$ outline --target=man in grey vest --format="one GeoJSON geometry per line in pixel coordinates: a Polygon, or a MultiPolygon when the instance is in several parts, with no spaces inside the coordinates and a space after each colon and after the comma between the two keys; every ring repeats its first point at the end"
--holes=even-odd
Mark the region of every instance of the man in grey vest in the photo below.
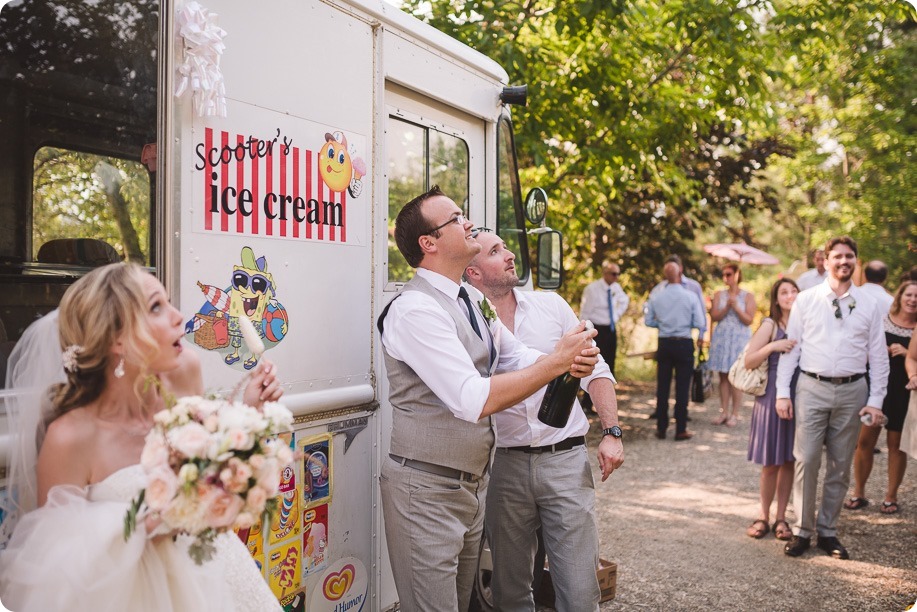
{"type": "Polygon", "coordinates": [[[494,441],[490,415],[516,404],[568,370],[576,376],[589,376],[598,360],[591,341],[595,331],[585,331],[582,323],[565,335],[549,356],[525,347],[501,324],[485,300],[472,300],[460,280],[467,264],[481,250],[461,209],[436,187],[407,203],[396,219],[395,242],[409,264],[418,269],[414,277],[380,315],[378,326],[381,334],[393,413],[390,453],[381,469],[381,487],[386,538],[401,609],[407,612],[464,612],[469,605],[483,523],[487,473],[494,441]]]}

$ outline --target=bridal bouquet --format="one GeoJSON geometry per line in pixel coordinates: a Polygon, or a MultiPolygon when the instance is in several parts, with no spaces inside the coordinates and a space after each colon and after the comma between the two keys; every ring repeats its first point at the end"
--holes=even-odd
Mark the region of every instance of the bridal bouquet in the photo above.
{"type": "Polygon", "coordinates": [[[173,406],[156,414],[153,428],[147,436],[140,461],[147,476],[147,486],[133,502],[125,518],[125,540],[135,530],[138,515],[149,514],[163,521],[157,531],[186,533],[194,538],[188,552],[197,564],[210,559],[214,551],[213,540],[221,532],[251,526],[260,519],[269,520],[277,508],[276,496],[283,468],[293,460],[292,450],[276,434],[291,430],[293,416],[289,410],[277,403],[266,403],[261,410],[236,402],[192,396],[179,399],[173,406]]]}

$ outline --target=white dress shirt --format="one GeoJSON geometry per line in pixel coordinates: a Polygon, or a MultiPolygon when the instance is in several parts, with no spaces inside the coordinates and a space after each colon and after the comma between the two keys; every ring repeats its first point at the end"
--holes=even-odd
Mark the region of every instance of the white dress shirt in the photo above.
{"type": "Polygon", "coordinates": [[[818,272],[817,268],[812,268],[802,273],[796,281],[796,283],[800,292],[819,285],[825,281],[828,277],[828,273],[826,268],[822,273],[818,272]]]}
{"type": "Polygon", "coordinates": [[[895,298],[890,294],[881,286],[874,283],[867,282],[860,286],[860,289],[868,294],[875,299],[882,309],[883,316],[888,314],[895,298]]]}
{"type": "Polygon", "coordinates": [[[787,337],[798,342],[792,350],[779,357],[776,386],[777,398],[790,398],[790,380],[797,365],[804,371],[830,377],[844,377],[866,372],[868,362],[870,370],[870,384],[868,406],[881,409],[886,392],[889,372],[889,362],[882,320],[884,316],[878,303],[860,288],[852,285],[849,291],[838,299],[841,318],[835,317],[837,309],[832,303],[836,296],[827,281],[799,294],[791,311],[787,327],[787,337]]]}
{"type": "MultiPolygon", "coordinates": [[[[538,420],[537,416],[545,391],[544,386],[522,402],[493,416],[495,427],[497,447],[530,446],[540,446],[554,444],[573,436],[585,435],[589,428],[589,424],[579,403],[575,402],[570,418],[566,426],[560,429],[548,426],[538,420]]],[[[564,334],[579,323],[575,313],[563,298],[553,292],[524,292],[514,289],[517,305],[514,320],[515,337],[525,345],[543,352],[550,352],[564,334]]],[[[606,378],[615,381],[606,362],[600,357],[591,375],[580,380],[582,388],[588,390],[589,383],[596,378],[606,378]]]]}
{"type": "MultiPolygon", "coordinates": [[[[385,319],[382,343],[390,356],[410,366],[425,383],[457,418],[472,422],[479,420],[490,391],[490,379],[480,375],[465,347],[458,338],[455,321],[433,298],[419,291],[406,291],[393,302],[385,319]]],[[[498,319],[487,323],[477,307],[472,307],[480,328],[485,334],[485,342],[496,342],[500,349],[498,370],[513,371],[532,365],[542,354],[518,341],[498,319]]],[[[465,303],[458,296],[460,286],[444,276],[423,268],[417,268],[416,273],[459,305],[461,311],[466,312],[465,303]]],[[[482,298],[473,287],[467,286],[473,304],[482,298]]]]}
{"type": "Polygon", "coordinates": [[[620,318],[627,310],[630,299],[618,282],[608,284],[602,278],[589,284],[584,290],[581,303],[580,314],[582,319],[589,320],[595,325],[609,326],[611,322],[609,316],[607,293],[609,288],[612,292],[612,302],[614,314],[614,322],[617,323],[620,318]]]}

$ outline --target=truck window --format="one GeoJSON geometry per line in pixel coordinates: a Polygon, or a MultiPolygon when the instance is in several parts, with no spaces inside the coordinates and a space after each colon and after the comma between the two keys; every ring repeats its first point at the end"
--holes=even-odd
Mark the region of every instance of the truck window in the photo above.
{"type": "Polygon", "coordinates": [[[398,250],[394,237],[395,220],[403,205],[436,184],[467,213],[468,209],[469,177],[469,147],[463,139],[428,127],[418,125],[392,116],[387,130],[388,218],[388,282],[406,282],[412,277],[412,270],[398,250]]]}
{"type": "Polygon", "coordinates": [[[157,136],[160,0],[12,0],[0,10],[0,156],[0,372],[6,373],[6,359],[25,329],[36,318],[56,308],[66,288],[94,267],[126,258],[148,266],[156,266],[155,155],[157,136]]]}
{"type": "Polygon", "coordinates": [[[519,182],[511,121],[507,115],[502,115],[497,125],[497,232],[516,257],[516,268],[520,284],[525,284],[528,280],[530,268],[521,193],[519,182]]]}
{"type": "Polygon", "coordinates": [[[32,261],[45,263],[76,264],[82,258],[66,250],[80,239],[89,239],[101,242],[115,250],[108,255],[117,260],[126,260],[149,266],[150,224],[150,175],[145,166],[136,161],[51,147],[43,147],[35,154],[33,171],[32,224],[32,261]]]}

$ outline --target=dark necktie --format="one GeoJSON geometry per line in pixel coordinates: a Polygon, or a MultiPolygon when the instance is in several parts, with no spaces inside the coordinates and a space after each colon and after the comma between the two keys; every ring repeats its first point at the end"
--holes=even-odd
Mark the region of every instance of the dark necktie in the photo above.
{"type": "Polygon", "coordinates": [[[464,302],[466,307],[471,326],[480,339],[484,340],[474,313],[468,293],[465,287],[460,287],[459,296],[464,302]]]}

